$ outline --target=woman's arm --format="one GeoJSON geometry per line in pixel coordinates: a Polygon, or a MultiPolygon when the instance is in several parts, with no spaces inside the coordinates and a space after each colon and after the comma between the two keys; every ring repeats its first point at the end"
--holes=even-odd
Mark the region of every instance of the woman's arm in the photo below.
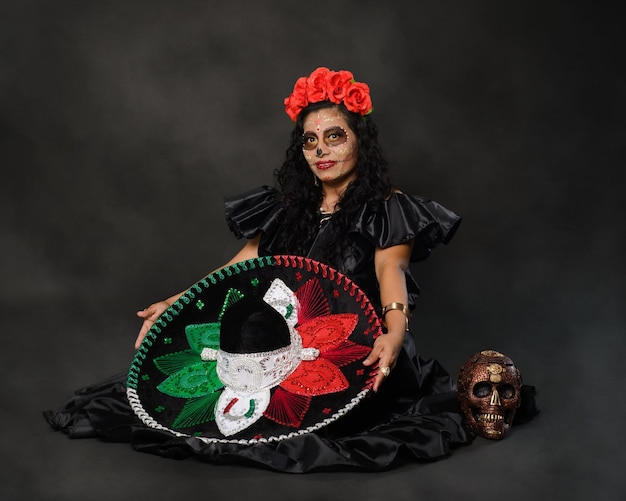
{"type": "MultiPolygon", "coordinates": [[[[409,265],[413,241],[408,242],[383,249],[379,247],[375,253],[375,270],[379,286],[381,303],[383,307],[392,303],[398,303],[408,306],[408,296],[405,273],[409,265]]],[[[377,360],[380,368],[386,367],[393,369],[402,346],[407,326],[407,317],[400,309],[390,309],[383,319],[387,327],[387,333],[377,337],[372,350],[364,362],[366,366],[373,365],[377,360]]],[[[373,385],[373,390],[377,391],[385,377],[380,371],[373,385]]]]}
{"type": "MultiPolygon", "coordinates": [[[[186,290],[172,296],[166,299],[152,304],[143,310],[137,311],[137,316],[144,320],[135,342],[135,349],[138,349],[143,339],[153,324],[162,313],[177,300],[183,295],[186,290]]],[[[219,268],[215,269],[211,273],[228,266],[242,261],[259,257],[258,254],[258,249],[261,233],[248,241],[244,247],[229,261],[219,268]]]]}

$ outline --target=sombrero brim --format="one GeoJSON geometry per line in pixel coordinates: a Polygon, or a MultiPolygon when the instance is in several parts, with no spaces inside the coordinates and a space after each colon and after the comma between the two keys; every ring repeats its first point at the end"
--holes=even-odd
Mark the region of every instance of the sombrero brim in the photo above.
{"type": "Polygon", "coordinates": [[[267,441],[276,441],[317,430],[340,418],[357,405],[371,389],[377,367],[366,367],[362,363],[371,350],[375,338],[382,332],[380,321],[367,297],[358,286],[347,277],[330,267],[310,259],[292,256],[267,256],[235,264],[210,275],[194,285],[157,320],[144,339],[130,366],[127,383],[127,397],[134,411],[146,425],[183,437],[194,436],[205,442],[215,441],[248,444],[267,441]],[[220,350],[220,320],[232,302],[247,296],[263,298],[282,314],[301,346],[288,350],[291,365],[284,365],[285,349],[259,353],[231,355],[220,350]],[[253,389],[238,387],[230,376],[224,377],[224,360],[246,372],[260,371],[253,389]],[[291,305],[274,295],[292,293],[298,313],[291,316],[291,305]],[[264,384],[263,373],[274,378],[272,385],[264,384]]]}

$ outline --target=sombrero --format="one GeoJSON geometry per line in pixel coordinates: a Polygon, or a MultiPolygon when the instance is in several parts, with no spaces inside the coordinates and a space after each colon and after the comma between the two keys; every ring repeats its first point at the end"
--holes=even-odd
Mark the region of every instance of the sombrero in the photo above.
{"type": "Polygon", "coordinates": [[[147,334],[132,360],[127,381],[127,396],[133,410],[148,427],[168,431],[176,436],[195,437],[205,442],[230,442],[246,444],[277,441],[317,430],[338,419],[356,406],[372,388],[377,368],[362,365],[381,329],[380,321],[367,297],[355,283],[331,267],[307,258],[292,256],[266,256],[231,265],[208,276],[194,285],[160,316],[147,334]]]}

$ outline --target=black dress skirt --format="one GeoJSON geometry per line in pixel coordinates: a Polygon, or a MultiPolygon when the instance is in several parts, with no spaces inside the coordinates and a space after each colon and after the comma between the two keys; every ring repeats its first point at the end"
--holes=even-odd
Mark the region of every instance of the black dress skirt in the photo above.
{"type": "MultiPolygon", "coordinates": [[[[178,437],[168,432],[148,427],[135,415],[126,397],[126,372],[106,380],[80,389],[55,411],[47,411],[43,413],[51,427],[73,438],[96,437],[106,441],[129,442],[134,450],[180,459],[190,457],[215,464],[234,464],[251,465],[277,471],[297,473],[327,470],[353,470],[380,471],[408,462],[432,461],[447,457],[454,448],[470,444],[475,436],[466,428],[455,394],[455,382],[449,373],[434,359],[424,359],[416,354],[412,336],[409,332],[394,369],[376,394],[372,392],[347,414],[319,430],[272,443],[239,444],[201,441],[193,437],[178,437]]],[[[332,264],[348,276],[366,292],[376,307],[380,309],[373,266],[374,248],[391,246],[414,239],[412,261],[425,259],[438,243],[448,243],[461,221],[460,217],[435,202],[411,195],[395,194],[381,207],[365,207],[348,237],[350,250],[342,262],[332,264]]],[[[284,209],[279,193],[271,187],[260,187],[226,201],[226,215],[229,226],[237,237],[252,237],[262,231],[259,255],[275,254],[281,213],[284,209]]],[[[407,286],[412,307],[419,292],[413,277],[407,271],[407,286]]],[[[321,247],[312,248],[309,257],[318,260],[321,247]]],[[[323,242],[322,230],[318,241],[323,242]]]]}
{"type": "Polygon", "coordinates": [[[238,464],[258,466],[284,472],[298,473],[328,470],[384,470],[408,461],[430,461],[447,457],[455,447],[470,444],[474,437],[464,426],[453,388],[453,382],[448,373],[434,360],[410,359],[403,351],[395,368],[377,394],[372,393],[344,417],[317,431],[274,443],[247,445],[228,443],[204,443],[192,437],[182,438],[145,426],[133,412],[126,398],[126,373],[121,373],[107,380],[80,389],[57,410],[43,412],[52,429],[63,431],[69,438],[97,438],[111,442],[129,442],[135,450],[180,460],[192,456],[199,460],[219,464],[238,464]]]}

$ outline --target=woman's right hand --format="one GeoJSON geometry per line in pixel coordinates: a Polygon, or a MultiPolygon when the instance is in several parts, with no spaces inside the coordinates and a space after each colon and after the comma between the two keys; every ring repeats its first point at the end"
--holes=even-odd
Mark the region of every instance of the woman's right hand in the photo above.
{"type": "MultiPolygon", "coordinates": [[[[176,302],[184,293],[183,291],[165,300],[153,304],[143,310],[137,312],[137,316],[144,320],[135,343],[135,349],[138,349],[141,343],[151,327],[158,318],[168,307],[176,302]]],[[[249,259],[258,258],[258,247],[261,236],[261,232],[247,242],[244,246],[229,262],[219,269],[229,265],[249,259]]]]}
{"type": "Polygon", "coordinates": [[[138,349],[146,334],[157,319],[170,305],[167,301],[161,301],[151,305],[143,310],[137,311],[137,316],[144,319],[142,326],[135,342],[135,349],[138,349]]]}

